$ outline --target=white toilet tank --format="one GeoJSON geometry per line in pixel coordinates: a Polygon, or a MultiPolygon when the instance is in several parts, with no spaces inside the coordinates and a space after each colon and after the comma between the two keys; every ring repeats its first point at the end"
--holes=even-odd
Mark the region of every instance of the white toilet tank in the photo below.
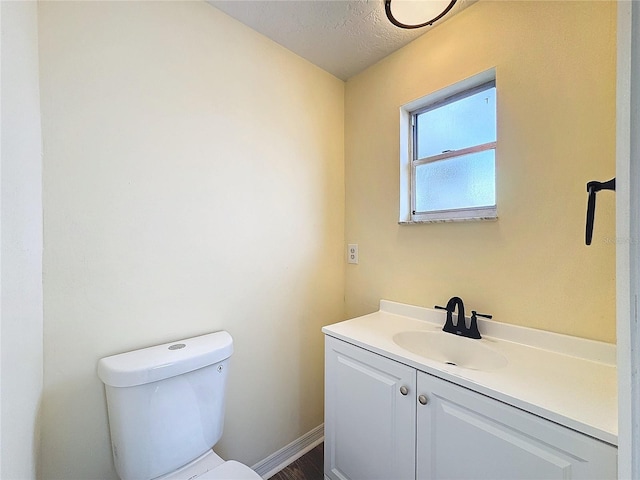
{"type": "Polygon", "coordinates": [[[168,473],[188,463],[212,448],[222,436],[228,362],[233,350],[232,338],[227,332],[221,331],[205,335],[103,358],[98,363],[98,375],[105,384],[114,461],[118,475],[123,480],[149,480],[168,473]]]}

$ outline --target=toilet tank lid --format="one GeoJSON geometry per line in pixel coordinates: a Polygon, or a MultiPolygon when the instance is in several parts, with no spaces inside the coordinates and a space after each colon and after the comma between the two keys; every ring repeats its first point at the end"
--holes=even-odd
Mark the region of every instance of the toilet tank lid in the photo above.
{"type": "Polygon", "coordinates": [[[107,385],[114,387],[128,387],[150,383],[199,369],[217,363],[230,357],[233,352],[233,340],[229,333],[224,330],[213,333],[119,354],[100,359],[98,363],[98,376],[107,385]]]}

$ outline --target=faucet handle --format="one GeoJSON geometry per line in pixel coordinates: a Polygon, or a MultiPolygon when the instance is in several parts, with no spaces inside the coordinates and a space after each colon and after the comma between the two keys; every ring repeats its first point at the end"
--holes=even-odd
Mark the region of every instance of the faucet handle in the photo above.
{"type": "Polygon", "coordinates": [[[438,306],[440,305],[435,305],[434,308],[436,309],[447,310],[447,308],[446,307],[438,306]]]}
{"type": "Polygon", "coordinates": [[[491,315],[482,314],[478,314],[475,310],[472,310],[470,325],[466,335],[467,337],[475,339],[481,339],[482,337],[478,329],[477,322],[477,316],[479,316],[487,318],[491,318],[491,315]]]}

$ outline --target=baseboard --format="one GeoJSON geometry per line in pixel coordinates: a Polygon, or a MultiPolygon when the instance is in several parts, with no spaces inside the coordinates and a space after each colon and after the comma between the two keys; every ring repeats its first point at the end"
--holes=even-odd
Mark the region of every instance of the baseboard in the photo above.
{"type": "Polygon", "coordinates": [[[321,424],[284,447],[258,463],[251,467],[255,471],[264,479],[268,479],[323,442],[324,438],[324,424],[321,424]]]}

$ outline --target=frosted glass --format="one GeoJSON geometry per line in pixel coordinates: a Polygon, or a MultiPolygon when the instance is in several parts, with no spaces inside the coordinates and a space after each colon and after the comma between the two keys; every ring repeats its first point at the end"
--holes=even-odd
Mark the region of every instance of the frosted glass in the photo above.
{"type": "Polygon", "coordinates": [[[418,159],[440,154],[448,150],[457,150],[496,141],[496,89],[493,87],[426,112],[416,115],[417,141],[417,155],[418,159]]]}
{"type": "Polygon", "coordinates": [[[439,161],[423,164],[416,167],[416,211],[421,212],[491,206],[495,205],[495,149],[484,151],[439,161]]]}

